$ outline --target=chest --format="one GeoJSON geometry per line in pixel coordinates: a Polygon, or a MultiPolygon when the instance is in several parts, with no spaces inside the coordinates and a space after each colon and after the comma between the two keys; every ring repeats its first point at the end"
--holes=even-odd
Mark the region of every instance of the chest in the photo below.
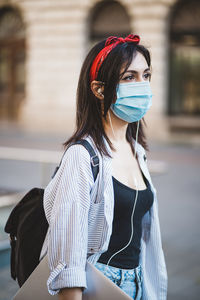
{"type": "Polygon", "coordinates": [[[132,188],[137,188],[140,190],[145,189],[146,187],[143,176],[141,168],[137,158],[136,158],[129,145],[128,146],[117,149],[117,151],[113,152],[112,165],[112,174],[116,179],[120,181],[124,184],[132,188]]]}
{"type": "Polygon", "coordinates": [[[151,190],[149,182],[146,180],[147,189],[138,192],[138,195],[136,191],[136,190],[130,188],[117,181],[114,177],[113,179],[114,195],[114,214],[116,218],[120,220],[122,219],[124,220],[123,222],[130,221],[134,204],[136,204],[135,208],[134,219],[134,220],[138,220],[140,221],[145,213],[149,210],[153,202],[153,194],[151,190]]]}

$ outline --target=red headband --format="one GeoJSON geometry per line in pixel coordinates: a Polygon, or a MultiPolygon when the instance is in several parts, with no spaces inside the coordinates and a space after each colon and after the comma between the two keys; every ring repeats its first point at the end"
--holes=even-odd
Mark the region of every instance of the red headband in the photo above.
{"type": "Polygon", "coordinates": [[[139,44],[140,40],[140,36],[131,34],[126,37],[126,38],[111,36],[108,38],[107,39],[105,43],[105,47],[100,51],[94,60],[91,67],[90,74],[90,78],[91,82],[97,78],[98,72],[103,62],[114,47],[115,48],[118,44],[122,44],[127,42],[131,42],[137,44],[139,44]]]}

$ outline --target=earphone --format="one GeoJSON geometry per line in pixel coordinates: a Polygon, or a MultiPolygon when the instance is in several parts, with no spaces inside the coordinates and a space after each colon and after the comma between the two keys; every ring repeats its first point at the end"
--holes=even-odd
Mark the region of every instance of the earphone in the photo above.
{"type": "MultiPolygon", "coordinates": [[[[133,219],[136,205],[138,197],[138,186],[136,177],[134,177],[134,181],[136,188],[135,200],[134,203],[131,215],[131,233],[130,238],[127,244],[122,248],[113,254],[108,261],[106,265],[108,267],[109,264],[113,257],[115,256],[127,248],[130,244],[132,240],[134,231],[133,224],[133,219]]],[[[134,155],[136,159],[136,150],[138,138],[139,124],[139,120],[137,123],[136,137],[134,151],[134,155]]],[[[108,112],[109,118],[110,123],[113,134],[115,136],[110,115],[110,112],[108,112]]]]}
{"type": "Polygon", "coordinates": [[[99,95],[103,97],[104,99],[104,96],[100,87],[97,91],[99,95]]]}

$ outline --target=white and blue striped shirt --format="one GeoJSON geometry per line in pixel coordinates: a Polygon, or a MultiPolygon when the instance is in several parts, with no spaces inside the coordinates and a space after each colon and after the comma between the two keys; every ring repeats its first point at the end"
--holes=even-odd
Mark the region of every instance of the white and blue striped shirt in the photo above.
{"type": "MultiPolygon", "coordinates": [[[[49,228],[41,254],[42,258],[47,251],[49,261],[49,265],[51,272],[47,283],[49,292],[53,295],[59,292],[60,289],[66,287],[87,287],[86,280],[85,265],[87,260],[92,263],[95,263],[103,252],[107,250],[112,230],[112,226],[114,206],[114,195],[113,191],[111,157],[101,156],[90,137],[86,138],[92,145],[99,157],[99,172],[96,181],[94,182],[91,166],[89,153],[82,145],[73,145],[66,151],[60,167],[55,176],[48,185],[45,190],[44,197],[44,207],[47,219],[49,223],[49,228]]],[[[158,207],[155,188],[153,187],[144,156],[145,158],[145,152],[142,146],[138,144],[137,149],[138,160],[141,170],[150,183],[152,191],[154,195],[154,201],[150,210],[144,215],[142,223],[142,235],[141,244],[140,263],[142,267],[143,283],[143,300],[166,300],[167,296],[167,273],[161,240],[160,228],[158,214],[158,207]]],[[[107,150],[112,153],[106,141],[107,150]]]]}

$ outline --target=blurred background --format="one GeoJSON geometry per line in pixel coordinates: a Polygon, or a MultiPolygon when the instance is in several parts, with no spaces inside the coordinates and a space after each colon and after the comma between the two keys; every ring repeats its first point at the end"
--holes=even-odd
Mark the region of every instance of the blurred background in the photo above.
{"type": "Polygon", "coordinates": [[[199,232],[200,190],[200,43],[200,0],[122,0],[118,1],[76,0],[0,0],[0,300],[10,300],[17,289],[17,284],[9,277],[9,244],[8,237],[3,230],[8,216],[12,208],[26,191],[34,186],[45,186],[49,181],[54,168],[59,161],[63,150],[62,144],[72,132],[74,128],[76,87],[81,65],[86,54],[94,43],[111,35],[125,36],[130,33],[140,34],[141,43],[148,47],[152,56],[153,75],[152,79],[153,105],[146,118],[148,126],[146,131],[151,149],[148,155],[148,162],[159,197],[159,210],[163,244],[167,265],[169,280],[168,300],[177,300],[200,299],[200,236],[199,232]]]}

